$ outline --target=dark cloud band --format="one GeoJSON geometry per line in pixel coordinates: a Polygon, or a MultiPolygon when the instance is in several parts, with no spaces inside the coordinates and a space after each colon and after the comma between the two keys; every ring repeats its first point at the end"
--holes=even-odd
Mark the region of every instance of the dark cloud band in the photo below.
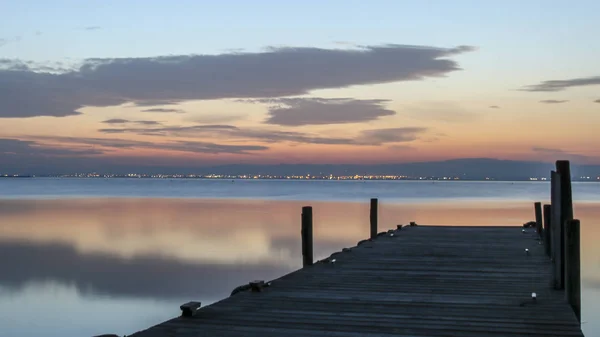
{"type": "Polygon", "coordinates": [[[172,126],[145,128],[140,127],[128,128],[105,128],[98,131],[109,134],[123,134],[130,133],[144,135],[171,137],[211,137],[232,140],[255,140],[268,143],[289,142],[293,143],[314,144],[339,145],[380,145],[386,143],[407,142],[415,140],[427,131],[427,128],[419,127],[408,127],[375,129],[363,130],[354,138],[326,137],[303,132],[274,130],[262,128],[241,128],[230,125],[195,125],[193,126],[172,126]]]}
{"type": "Polygon", "coordinates": [[[544,92],[552,92],[561,91],[573,87],[587,86],[594,85],[600,85],[600,76],[594,76],[596,77],[578,78],[571,79],[565,80],[552,80],[544,81],[538,84],[526,86],[521,91],[544,92]]]}
{"type": "Polygon", "coordinates": [[[366,100],[343,98],[334,98],[330,99],[322,98],[280,98],[276,99],[262,100],[262,102],[269,104],[269,116],[265,122],[269,124],[289,126],[354,123],[371,121],[382,117],[395,115],[394,111],[385,108],[383,104],[389,101],[376,99],[366,100]]]}
{"type": "Polygon", "coordinates": [[[559,104],[569,102],[568,100],[541,100],[540,103],[549,104],[559,104]]]}
{"type": "Polygon", "coordinates": [[[145,58],[87,59],[78,70],[59,73],[32,71],[26,65],[0,71],[0,117],[66,116],[79,114],[78,110],[86,106],[111,106],[131,102],[144,106],[156,102],[176,103],[180,101],[231,98],[251,98],[292,96],[306,94],[312,90],[403,81],[419,80],[429,77],[438,77],[460,69],[457,63],[448,57],[473,50],[473,47],[437,48],[422,46],[382,45],[348,49],[293,48],[274,48],[258,53],[236,53],[213,55],[176,56],[145,58]]]}

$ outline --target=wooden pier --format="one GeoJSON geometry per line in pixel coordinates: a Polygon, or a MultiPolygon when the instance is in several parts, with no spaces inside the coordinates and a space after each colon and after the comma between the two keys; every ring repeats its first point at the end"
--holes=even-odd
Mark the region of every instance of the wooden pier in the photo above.
{"type": "Polygon", "coordinates": [[[580,326],[579,221],[572,220],[571,189],[560,175],[566,169],[560,161],[556,178],[552,180],[553,205],[549,206],[534,205],[536,220],[524,226],[494,227],[421,226],[413,223],[377,234],[377,201],[371,200],[370,226],[372,237],[320,261],[312,262],[312,209],[308,207],[302,209],[303,268],[273,281],[255,281],[237,289],[232,296],[206,307],[199,307],[199,302],[182,305],[182,315],[131,336],[139,337],[248,336],[474,336],[583,336],[580,326]]]}

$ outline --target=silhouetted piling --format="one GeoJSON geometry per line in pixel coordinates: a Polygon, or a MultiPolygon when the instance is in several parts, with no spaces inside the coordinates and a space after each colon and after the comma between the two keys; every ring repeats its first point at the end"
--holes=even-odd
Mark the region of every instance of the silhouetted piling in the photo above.
{"type": "Polygon", "coordinates": [[[551,219],[551,205],[545,204],[543,207],[543,218],[544,222],[543,237],[545,249],[545,252],[548,257],[551,257],[551,244],[552,240],[551,219]]]}
{"type": "Polygon", "coordinates": [[[377,233],[378,227],[378,199],[373,197],[370,201],[370,238],[373,239],[377,237],[378,231],[377,233]]]}
{"type": "Polygon", "coordinates": [[[560,241],[562,255],[561,272],[561,284],[563,289],[565,285],[565,249],[566,251],[565,242],[565,228],[567,221],[572,220],[573,216],[572,194],[571,187],[571,180],[570,165],[569,161],[563,160],[556,161],[556,170],[560,177],[560,218],[559,222],[561,235],[561,243],[560,241]]]}
{"type": "Polygon", "coordinates": [[[302,209],[301,219],[302,223],[301,226],[302,247],[303,267],[313,265],[313,215],[311,206],[304,206],[302,209]]]}
{"type": "Polygon", "coordinates": [[[535,216],[536,226],[536,230],[539,236],[543,235],[542,234],[543,223],[541,202],[535,202],[534,204],[535,216]]]}
{"type": "Polygon", "coordinates": [[[551,223],[552,238],[551,251],[552,249],[553,271],[553,281],[555,289],[564,289],[564,283],[563,244],[564,246],[563,237],[563,225],[561,225],[561,183],[560,174],[555,171],[551,171],[551,205],[552,214],[550,223],[551,223]]]}
{"type": "Polygon", "coordinates": [[[580,220],[568,220],[565,225],[565,293],[566,299],[573,309],[580,323],[581,323],[581,289],[580,266],[580,220]]]}

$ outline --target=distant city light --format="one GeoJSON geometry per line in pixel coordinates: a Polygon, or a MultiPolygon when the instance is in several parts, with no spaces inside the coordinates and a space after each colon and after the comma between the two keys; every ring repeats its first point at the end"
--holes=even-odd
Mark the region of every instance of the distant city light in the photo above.
{"type": "MultiPolygon", "coordinates": [[[[362,181],[367,180],[405,180],[438,181],[475,180],[492,181],[503,180],[496,177],[485,176],[483,177],[470,177],[466,176],[461,177],[449,175],[433,176],[428,176],[396,174],[352,174],[350,173],[338,175],[332,173],[276,175],[277,174],[229,174],[221,173],[199,174],[160,174],[138,173],[133,172],[124,174],[100,173],[96,172],[86,173],[58,174],[34,175],[0,172],[0,178],[47,177],[70,178],[126,178],[181,179],[215,179],[238,180],[250,179],[257,180],[273,179],[286,180],[358,180],[362,181]]],[[[579,177],[574,177],[574,181],[600,181],[600,176],[595,177],[587,176],[581,176],[579,177]]],[[[515,180],[536,181],[548,181],[547,177],[525,177],[515,180]]]]}

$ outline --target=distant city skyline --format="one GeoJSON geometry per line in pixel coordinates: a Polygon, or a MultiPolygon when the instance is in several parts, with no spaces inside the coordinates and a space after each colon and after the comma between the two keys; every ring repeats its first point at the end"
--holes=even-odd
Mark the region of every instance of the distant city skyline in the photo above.
{"type": "Polygon", "coordinates": [[[600,31],[599,1],[507,1],[495,4],[464,0],[451,2],[363,1],[306,1],[299,3],[227,1],[211,2],[181,1],[176,5],[155,1],[94,1],[83,3],[67,0],[51,2],[1,2],[0,11],[6,14],[0,22],[0,172],[88,172],[132,169],[136,172],[184,170],[222,165],[335,164],[379,165],[389,163],[431,162],[464,158],[490,158],[506,160],[551,162],[565,158],[576,164],[600,164],[600,133],[596,130],[600,122],[600,49],[589,37],[592,31],[600,31]]]}
{"type": "MultiPolygon", "coordinates": [[[[422,163],[386,164],[373,165],[329,164],[245,165],[238,164],[191,168],[166,168],[157,167],[139,171],[136,167],[124,168],[115,168],[111,170],[93,169],[82,171],[73,170],[55,171],[51,168],[40,168],[36,171],[0,171],[0,177],[62,177],[85,178],[172,178],[235,179],[288,179],[303,180],[308,179],[331,180],[515,180],[544,181],[550,179],[550,171],[554,169],[553,164],[539,162],[509,161],[481,158],[479,159],[463,159],[422,163]]],[[[571,173],[574,180],[581,181],[600,181],[600,165],[573,165],[571,173]]]]}

